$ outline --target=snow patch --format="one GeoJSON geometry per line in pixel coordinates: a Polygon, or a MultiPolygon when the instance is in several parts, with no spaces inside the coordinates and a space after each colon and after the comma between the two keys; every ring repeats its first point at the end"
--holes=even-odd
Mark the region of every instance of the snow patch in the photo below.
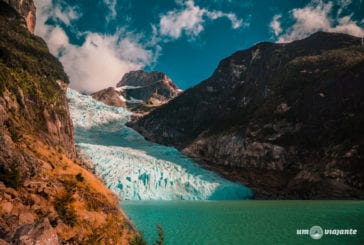
{"type": "Polygon", "coordinates": [[[132,89],[138,89],[143,87],[141,86],[134,86],[127,85],[120,87],[121,90],[132,89]]]}
{"type": "Polygon", "coordinates": [[[118,88],[114,88],[115,91],[122,92],[125,90],[120,87],[116,87],[118,88]]]}
{"type": "Polygon", "coordinates": [[[126,101],[129,103],[141,104],[145,102],[142,100],[137,99],[133,97],[130,97],[130,99],[126,101]]]}
{"type": "Polygon", "coordinates": [[[260,50],[258,47],[256,50],[252,51],[252,54],[251,63],[258,59],[260,59],[261,55],[260,57],[260,50]]]}
{"type": "Polygon", "coordinates": [[[119,98],[124,102],[126,102],[127,101],[123,95],[120,95],[119,98]]]}

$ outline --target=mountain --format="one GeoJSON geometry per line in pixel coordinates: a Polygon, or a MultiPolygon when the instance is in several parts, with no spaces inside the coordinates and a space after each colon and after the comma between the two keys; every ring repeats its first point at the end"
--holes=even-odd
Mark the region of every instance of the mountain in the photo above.
{"type": "Polygon", "coordinates": [[[231,179],[242,182],[254,190],[257,198],[310,199],[329,198],[364,198],[364,192],[364,53],[364,49],[359,38],[343,34],[319,32],[305,39],[286,44],[260,43],[249,49],[237,52],[222,61],[210,78],[187,90],[173,100],[143,117],[127,124],[142,134],[148,139],[161,144],[175,146],[207,168],[212,169],[231,179]]]}
{"type": "Polygon", "coordinates": [[[44,41],[27,30],[25,18],[30,15],[26,6],[30,6],[30,14],[35,12],[33,1],[21,0],[23,1],[0,1],[0,167],[0,244],[92,244],[96,241],[106,244],[124,244],[134,237],[135,232],[119,207],[117,198],[107,189],[103,183],[84,167],[86,163],[78,158],[74,142],[73,127],[69,111],[66,95],[68,79],[59,61],[51,55],[44,41]],[[13,9],[5,2],[10,2],[12,6],[21,6],[13,9]]]}
{"type": "Polygon", "coordinates": [[[132,71],[125,74],[121,80],[116,86],[116,88],[110,87],[92,94],[92,97],[97,100],[101,101],[108,105],[128,108],[132,111],[142,113],[148,112],[164,104],[178,95],[180,91],[170,78],[164,73],[154,71],[149,73],[144,71],[138,70],[140,71],[132,71]]]}
{"type": "Polygon", "coordinates": [[[34,32],[36,21],[36,8],[34,3],[33,0],[2,0],[10,6],[15,10],[16,10],[21,17],[20,20],[22,25],[23,25],[27,28],[30,33],[34,34],[34,32]]]}

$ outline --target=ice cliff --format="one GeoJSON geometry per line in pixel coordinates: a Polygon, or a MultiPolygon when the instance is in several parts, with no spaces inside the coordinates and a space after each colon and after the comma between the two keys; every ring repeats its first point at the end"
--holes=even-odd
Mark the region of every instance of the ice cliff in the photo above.
{"type": "Polygon", "coordinates": [[[76,145],[81,152],[87,155],[94,164],[95,170],[103,179],[109,188],[118,194],[122,199],[131,200],[226,200],[247,199],[252,196],[252,191],[245,186],[226,180],[214,173],[201,168],[191,159],[183,155],[174,148],[159,145],[147,141],[135,131],[124,125],[130,119],[131,113],[122,108],[108,106],[91,98],[90,96],[82,95],[73,90],[68,89],[67,95],[69,102],[71,116],[74,124],[76,145]]]}

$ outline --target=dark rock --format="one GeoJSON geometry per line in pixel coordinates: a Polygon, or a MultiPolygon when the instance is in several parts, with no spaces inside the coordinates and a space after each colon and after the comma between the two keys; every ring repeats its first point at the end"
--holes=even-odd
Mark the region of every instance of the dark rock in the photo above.
{"type": "Polygon", "coordinates": [[[35,244],[44,245],[55,245],[60,244],[58,236],[56,232],[50,224],[49,220],[47,218],[43,218],[33,224],[24,225],[18,228],[10,234],[6,236],[5,240],[13,244],[26,245],[31,245],[35,244]]]}
{"type": "Polygon", "coordinates": [[[34,4],[33,0],[2,0],[6,3],[19,13],[19,14],[24,20],[25,24],[27,28],[30,33],[34,34],[34,32],[36,21],[36,8],[34,4]]]}
{"type": "Polygon", "coordinates": [[[286,44],[260,43],[249,49],[237,52],[222,61],[211,77],[192,88],[187,90],[175,99],[148,114],[128,124],[141,133],[148,139],[162,144],[175,146],[208,168],[215,170],[227,177],[241,182],[253,188],[259,198],[358,198],[364,196],[364,169],[362,164],[364,157],[364,62],[364,49],[359,38],[343,34],[319,32],[305,39],[286,44]]]}

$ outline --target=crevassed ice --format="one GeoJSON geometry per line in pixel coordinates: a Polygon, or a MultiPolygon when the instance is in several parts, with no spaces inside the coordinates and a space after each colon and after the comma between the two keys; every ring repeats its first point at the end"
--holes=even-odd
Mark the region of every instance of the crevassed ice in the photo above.
{"type": "Polygon", "coordinates": [[[69,101],[70,111],[75,130],[76,147],[93,161],[96,171],[103,179],[109,188],[119,195],[121,199],[134,200],[224,200],[249,199],[253,193],[249,188],[222,178],[216,174],[200,167],[191,159],[183,155],[174,148],[163,146],[147,141],[135,131],[124,125],[130,119],[131,113],[122,108],[112,107],[92,99],[92,97],[80,94],[72,89],[68,89],[67,96],[69,101]]]}

